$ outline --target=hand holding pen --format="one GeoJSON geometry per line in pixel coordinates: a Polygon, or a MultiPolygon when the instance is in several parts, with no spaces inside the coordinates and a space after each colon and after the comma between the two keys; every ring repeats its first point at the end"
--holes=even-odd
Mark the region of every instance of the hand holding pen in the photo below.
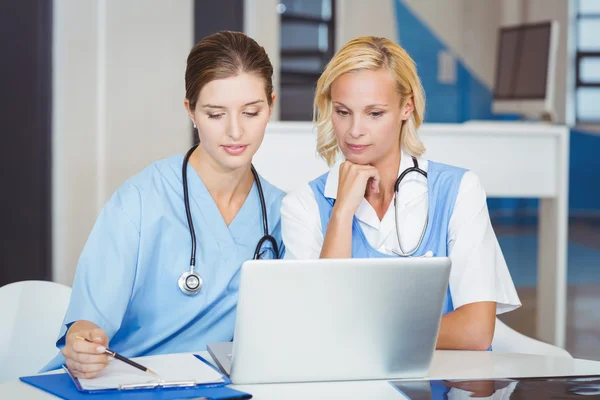
{"type": "MultiPolygon", "coordinates": [[[[156,376],[158,376],[158,374],[152,370],[130,359],[123,356],[118,353],[107,348],[103,348],[105,354],[109,356],[119,360],[127,364],[144,372],[147,372],[156,376]]],[[[79,336],[74,337],[79,340],[85,341],[89,343],[94,343],[89,340],[79,336]]],[[[98,350],[102,349],[99,346],[97,349],[98,350]]]]}
{"type": "Polygon", "coordinates": [[[67,366],[72,374],[78,378],[92,378],[98,374],[108,363],[109,357],[112,357],[142,371],[158,376],[155,372],[148,368],[113,351],[108,348],[108,340],[106,334],[94,324],[88,321],[79,321],[72,325],[67,335],[67,344],[63,350],[63,353],[67,360],[67,366]]]}
{"type": "Polygon", "coordinates": [[[77,321],[71,325],[66,336],[66,343],[62,351],[66,359],[66,365],[73,376],[80,378],[93,378],[103,369],[108,365],[109,357],[105,351],[108,347],[108,338],[105,332],[95,324],[89,321],[77,321]],[[78,336],[86,340],[77,339],[78,336]]]}

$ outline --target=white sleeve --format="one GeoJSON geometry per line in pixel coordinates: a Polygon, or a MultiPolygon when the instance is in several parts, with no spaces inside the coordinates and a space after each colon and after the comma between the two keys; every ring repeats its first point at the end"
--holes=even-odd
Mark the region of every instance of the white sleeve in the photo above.
{"type": "Polygon", "coordinates": [[[450,289],[454,308],[471,303],[485,301],[497,302],[497,315],[518,308],[521,304],[491,223],[487,206],[485,192],[476,174],[469,171],[462,178],[453,213],[450,219],[448,237],[449,256],[452,262],[452,267],[450,275],[450,289]]]}
{"type": "Polygon", "coordinates": [[[313,192],[308,184],[299,190],[291,193],[285,196],[282,202],[281,213],[282,235],[286,250],[285,259],[315,259],[319,258],[324,239],[320,217],[319,209],[313,192]]]}

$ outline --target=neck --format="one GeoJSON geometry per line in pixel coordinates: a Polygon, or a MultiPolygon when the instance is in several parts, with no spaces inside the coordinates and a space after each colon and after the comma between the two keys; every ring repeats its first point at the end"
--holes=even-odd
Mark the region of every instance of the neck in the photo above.
{"type": "Polygon", "coordinates": [[[234,169],[227,169],[220,166],[200,145],[191,155],[189,162],[198,174],[209,192],[219,207],[220,208],[226,208],[237,205],[241,206],[245,200],[253,184],[253,177],[250,164],[234,169]]]}

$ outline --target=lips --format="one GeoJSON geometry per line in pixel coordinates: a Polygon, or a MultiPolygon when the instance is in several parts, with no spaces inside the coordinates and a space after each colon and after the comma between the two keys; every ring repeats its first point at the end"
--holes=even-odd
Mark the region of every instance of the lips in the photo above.
{"type": "Polygon", "coordinates": [[[347,142],[347,145],[348,149],[354,153],[360,153],[366,150],[369,146],[370,145],[366,145],[348,144],[347,142]]]}
{"type": "Polygon", "coordinates": [[[243,153],[246,149],[248,145],[224,145],[223,148],[228,154],[233,155],[239,155],[243,153]]]}

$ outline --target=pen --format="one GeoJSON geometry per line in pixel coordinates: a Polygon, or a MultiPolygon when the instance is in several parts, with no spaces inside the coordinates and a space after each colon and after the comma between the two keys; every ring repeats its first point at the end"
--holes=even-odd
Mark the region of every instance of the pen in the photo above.
{"type": "MultiPolygon", "coordinates": [[[[154,371],[127,358],[109,349],[105,348],[104,353],[111,356],[132,366],[145,372],[150,373],[158,377],[158,374],[154,371]]],[[[79,340],[83,340],[90,343],[96,343],[89,340],[79,336],[74,337],[79,340]]]]}

